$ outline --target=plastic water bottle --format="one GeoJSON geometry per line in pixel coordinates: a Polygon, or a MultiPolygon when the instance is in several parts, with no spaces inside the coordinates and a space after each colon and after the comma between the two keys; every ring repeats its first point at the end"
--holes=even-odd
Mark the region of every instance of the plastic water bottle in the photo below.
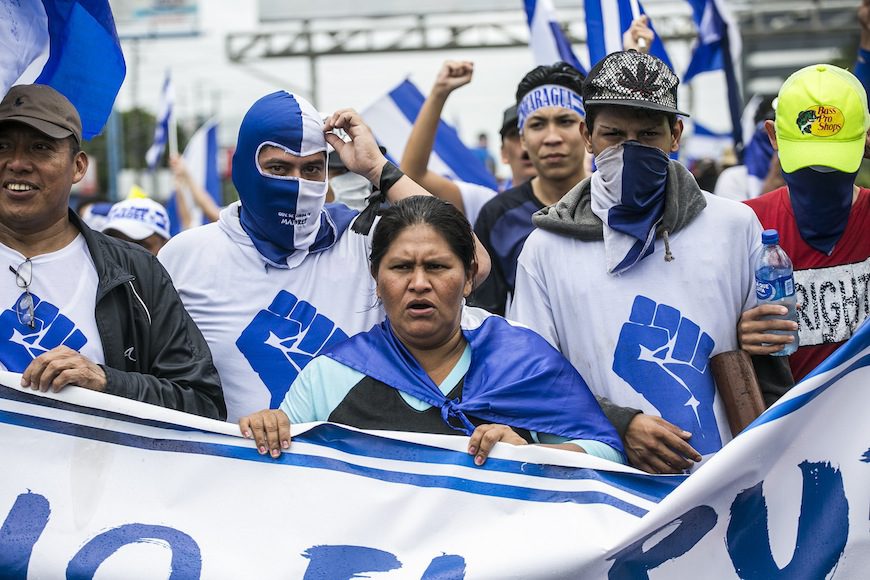
{"type": "MultiPolygon", "coordinates": [[[[782,248],[778,245],[779,239],[778,230],[770,229],[762,232],[762,242],[764,247],[756,265],[755,273],[756,285],[756,295],[758,304],[773,304],[786,306],[788,310],[787,314],[770,316],[763,318],[768,320],[773,319],[789,320],[797,322],[796,301],[792,262],[782,248]]],[[[769,330],[771,334],[791,335],[794,339],[792,343],[786,344],[781,351],[772,353],[775,356],[786,356],[795,352],[799,346],[798,331],[769,330]]]]}

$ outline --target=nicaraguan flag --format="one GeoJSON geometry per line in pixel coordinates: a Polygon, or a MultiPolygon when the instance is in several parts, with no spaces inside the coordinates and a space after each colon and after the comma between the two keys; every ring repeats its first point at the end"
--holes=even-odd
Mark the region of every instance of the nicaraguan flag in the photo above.
{"type": "Polygon", "coordinates": [[[0,2],[0,87],[4,95],[15,84],[36,83],[50,85],[67,97],[78,111],[82,122],[84,139],[89,139],[100,133],[110,114],[119,89],[125,77],[126,67],[108,0],[26,0],[13,2],[0,2]]]}
{"type": "Polygon", "coordinates": [[[623,453],[623,448],[615,429],[606,418],[584,380],[566,358],[536,333],[478,308],[463,308],[461,330],[471,349],[471,364],[463,380],[461,398],[449,401],[393,332],[388,320],[339,344],[324,355],[441,410],[442,419],[453,428],[470,435],[474,428],[467,416],[491,422],[567,438],[597,440],[623,453]]]}
{"type": "MultiPolygon", "coordinates": [[[[197,130],[190,139],[183,153],[183,160],[190,176],[194,180],[208,192],[218,206],[222,205],[221,187],[218,169],[218,123],[214,120],[210,120],[197,130]]],[[[170,197],[166,205],[170,220],[170,235],[176,235],[181,229],[177,206],[178,203],[186,203],[191,217],[191,227],[202,225],[204,218],[201,208],[197,205],[187,192],[182,193],[175,190],[170,197]]]]}
{"type": "MultiPolygon", "coordinates": [[[[587,32],[587,41],[591,67],[609,54],[623,50],[622,36],[630,27],[633,18],[633,14],[630,0],[585,0],[585,9],[587,32]]],[[[659,35],[656,33],[649,52],[663,61],[673,70],[673,67],[659,35]]],[[[639,15],[646,14],[639,0],[637,6],[639,15]]],[[[648,26],[655,32],[651,19],[648,26]]]]}
{"type": "Polygon", "coordinates": [[[726,150],[732,146],[732,135],[729,133],[718,133],[695,121],[693,124],[693,132],[685,141],[685,155],[691,159],[719,159],[726,150]]]}
{"type": "Polygon", "coordinates": [[[743,142],[743,132],[741,119],[742,111],[742,103],[739,78],[737,67],[741,57],[742,45],[740,34],[736,24],[725,9],[721,0],[689,0],[693,11],[693,18],[698,29],[698,39],[689,65],[683,77],[683,82],[688,83],[697,75],[704,72],[723,71],[726,78],[730,116],[732,120],[732,135],[738,151],[743,142]]]}
{"type": "MultiPolygon", "coordinates": [[[[401,159],[410,131],[424,101],[425,97],[411,81],[406,79],[387,94],[362,111],[362,116],[375,135],[379,143],[385,147],[390,157],[395,160],[401,159]]],[[[441,119],[436,134],[435,142],[428,166],[430,170],[455,180],[478,184],[497,191],[497,181],[477,156],[464,145],[453,127],[441,119]]]]}
{"type": "Polygon", "coordinates": [[[530,33],[529,45],[533,53],[536,65],[549,65],[559,61],[567,62],[586,75],[588,70],[583,67],[574,53],[568,40],[564,35],[555,17],[554,9],[551,0],[526,0],[524,2],[530,33]]]}
{"type": "Polygon", "coordinates": [[[174,92],[169,72],[167,72],[161,93],[158,114],[156,121],[153,143],[146,153],[146,161],[149,169],[153,171],[159,162],[165,149],[169,136],[171,117],[173,113],[174,97],[174,92]]]}

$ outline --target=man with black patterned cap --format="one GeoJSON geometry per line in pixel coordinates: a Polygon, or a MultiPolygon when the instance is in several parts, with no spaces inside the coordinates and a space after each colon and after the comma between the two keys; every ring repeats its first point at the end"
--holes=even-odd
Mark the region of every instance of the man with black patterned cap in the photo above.
{"type": "Polygon", "coordinates": [[[46,85],[21,85],[13,87],[0,103],[0,258],[5,276],[0,280],[0,369],[22,373],[21,386],[55,392],[72,385],[213,418],[225,419],[226,410],[219,380],[203,336],[186,313],[170,279],[157,260],[144,249],[91,230],[69,208],[70,187],[87,173],[88,157],[81,150],[81,120],[74,106],[56,90],[46,85]]]}
{"type": "Polygon", "coordinates": [[[677,77],[662,61],[650,55],[628,51],[610,54],[593,68],[583,85],[586,116],[582,129],[588,153],[595,154],[596,172],[573,188],[557,203],[536,213],[533,220],[537,228],[528,238],[518,261],[515,296],[508,315],[539,332],[568,357],[589,383],[594,393],[624,408],[620,430],[631,464],[651,472],[668,473],[680,472],[719,450],[731,436],[708,362],[714,354],[737,349],[736,325],[742,311],[754,301],[753,260],[760,248],[760,226],[753,213],[740,204],[701,191],[691,174],[668,155],[678,150],[683,127],[677,103],[677,77]]]}

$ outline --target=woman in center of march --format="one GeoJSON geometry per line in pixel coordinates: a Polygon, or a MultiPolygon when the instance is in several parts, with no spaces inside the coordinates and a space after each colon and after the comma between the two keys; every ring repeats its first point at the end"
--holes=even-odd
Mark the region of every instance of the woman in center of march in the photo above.
{"type": "Polygon", "coordinates": [[[470,436],[468,450],[477,465],[483,464],[494,445],[500,441],[517,445],[535,443],[591,454],[622,463],[622,444],[580,375],[564,357],[536,333],[483,310],[464,306],[465,297],[471,292],[475,270],[473,236],[469,223],[454,206],[430,196],[412,196],[384,210],[372,239],[371,270],[387,319],[367,332],[352,337],[309,363],[293,382],[279,409],[260,411],[239,420],[242,434],[255,439],[260,453],[276,456],[290,445],[290,423],[329,421],[359,428],[464,435],[470,436]]]}

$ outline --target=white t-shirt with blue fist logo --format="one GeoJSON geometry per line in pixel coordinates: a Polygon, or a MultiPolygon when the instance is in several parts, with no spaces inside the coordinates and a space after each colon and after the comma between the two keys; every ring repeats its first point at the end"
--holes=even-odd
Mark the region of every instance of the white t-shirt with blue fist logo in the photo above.
{"type": "Polygon", "coordinates": [[[657,240],[654,252],[620,275],[606,273],[604,243],[585,241],[538,229],[528,237],[518,262],[515,296],[507,317],[532,327],[564,354],[584,378],[595,395],[606,397],[616,404],[639,409],[648,414],[660,416],[693,434],[689,442],[704,457],[716,452],[732,437],[708,362],[713,355],[737,349],[737,324],[742,312],[755,304],[754,264],[760,249],[761,226],[746,205],[704,194],[708,205],[688,226],[669,236],[674,261],[664,261],[664,242],[657,240]]]}
{"type": "Polygon", "coordinates": [[[219,222],[188,230],[173,238],[157,256],[169,273],[185,307],[208,342],[222,384],[230,423],[261,409],[278,407],[291,383],[315,355],[350,336],[369,329],[384,319],[383,310],[377,302],[374,280],[369,272],[370,237],[347,230],[330,249],[292,261],[295,265],[289,268],[268,267],[239,223],[239,202],[222,210],[219,222]]]}
{"type": "Polygon", "coordinates": [[[98,275],[83,237],[80,233],[69,245],[57,251],[33,257],[29,262],[18,252],[0,243],[0,264],[3,271],[0,275],[0,367],[11,372],[23,372],[33,359],[53,348],[63,345],[77,351],[98,365],[104,363],[104,354],[95,319],[95,309],[98,275]],[[10,266],[20,273],[15,275],[10,266]]]}

